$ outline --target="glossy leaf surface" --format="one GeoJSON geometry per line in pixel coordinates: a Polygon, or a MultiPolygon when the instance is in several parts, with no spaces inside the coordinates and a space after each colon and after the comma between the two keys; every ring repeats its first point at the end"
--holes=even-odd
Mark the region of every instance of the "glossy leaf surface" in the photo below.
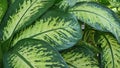
{"type": "Polygon", "coordinates": [[[11,48],[7,54],[6,52],[6,55],[4,57],[4,64],[5,68],[68,68],[66,64],[59,53],[58,53],[56,49],[55,49],[45,42],[41,40],[31,39],[26,39],[19,41],[12,50],[11,48]]]}
{"type": "Polygon", "coordinates": [[[52,6],[55,1],[56,0],[15,0],[13,4],[12,2],[9,7],[6,15],[3,21],[1,27],[2,27],[1,31],[2,29],[2,38],[3,40],[7,40],[9,38],[18,31],[23,28],[29,25],[40,16],[49,8],[52,6]]]}
{"type": "Polygon", "coordinates": [[[73,47],[69,49],[67,49],[67,50],[62,52],[62,55],[66,62],[69,66],[69,68],[100,68],[98,66],[98,62],[97,61],[94,57],[95,54],[94,53],[87,43],[83,42],[82,43],[73,47]]]}
{"type": "Polygon", "coordinates": [[[97,33],[95,37],[97,39],[95,39],[97,43],[101,48],[101,60],[100,58],[102,65],[104,65],[105,68],[119,68],[120,66],[120,59],[119,61],[120,57],[120,53],[119,55],[120,51],[120,45],[117,41],[111,34],[107,33],[97,33]]]}
{"type": "Polygon", "coordinates": [[[65,19],[55,18],[47,18],[46,20],[44,19],[36,22],[36,24],[31,26],[26,29],[22,31],[18,34],[17,34],[13,40],[12,46],[13,45],[18,41],[25,38],[32,38],[39,39],[43,40],[47,42],[53,46],[58,50],[62,50],[68,48],[72,46],[81,38],[81,34],[79,34],[80,32],[80,27],[78,23],[74,21],[70,20],[69,21],[65,21],[65,19]]]}
{"type": "Polygon", "coordinates": [[[79,20],[80,20],[85,23],[86,23],[91,26],[98,30],[109,32],[110,32],[116,37],[120,44],[120,21],[116,14],[111,10],[108,8],[97,3],[91,2],[82,2],[77,4],[69,10],[69,12],[75,14],[79,20]]]}

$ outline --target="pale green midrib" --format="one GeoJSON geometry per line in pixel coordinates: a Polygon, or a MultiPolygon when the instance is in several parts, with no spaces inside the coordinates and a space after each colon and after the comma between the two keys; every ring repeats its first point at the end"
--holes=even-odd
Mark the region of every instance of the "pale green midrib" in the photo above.
{"type": "Polygon", "coordinates": [[[49,30],[36,34],[32,36],[30,36],[30,38],[34,38],[36,36],[46,33],[53,31],[59,30],[60,29],[65,30],[65,28],[55,28],[57,29],[53,29],[49,30]]]}
{"type": "Polygon", "coordinates": [[[34,66],[27,60],[20,54],[17,52],[14,53],[17,55],[20,59],[21,57],[21,61],[22,59],[30,68],[34,68],[34,66]]]}
{"type": "Polygon", "coordinates": [[[11,32],[12,35],[15,31],[20,22],[27,12],[31,7],[37,0],[36,0],[32,3],[31,4],[30,6],[29,6],[21,17],[20,19],[13,30],[12,34],[11,32]]]}
{"type": "Polygon", "coordinates": [[[112,46],[109,41],[109,39],[107,39],[107,38],[104,34],[103,36],[106,40],[109,46],[111,52],[112,60],[113,67],[111,68],[115,68],[115,64],[114,66],[115,62],[114,59],[113,50],[111,46],[112,46]]]}
{"type": "Polygon", "coordinates": [[[85,12],[92,13],[101,17],[111,23],[108,23],[112,26],[117,26],[113,24],[110,24],[113,22],[111,22],[105,17],[101,15],[94,12],[89,11],[85,10],[73,10],[69,12],[81,11],[85,12]]]}

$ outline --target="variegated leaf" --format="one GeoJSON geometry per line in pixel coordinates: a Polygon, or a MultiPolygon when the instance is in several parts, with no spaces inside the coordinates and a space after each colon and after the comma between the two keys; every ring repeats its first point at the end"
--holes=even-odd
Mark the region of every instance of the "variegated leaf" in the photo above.
{"type": "MultiPolygon", "coordinates": [[[[58,50],[62,50],[68,48],[72,46],[80,39],[81,39],[82,35],[80,28],[80,27],[79,23],[75,20],[73,16],[71,14],[70,16],[65,14],[64,16],[66,16],[65,18],[55,17],[51,17],[42,19],[38,21],[33,25],[32,25],[29,27],[23,30],[15,36],[14,37],[13,42],[12,40],[12,45],[13,45],[20,40],[26,38],[32,38],[39,39],[43,40],[47,42],[53,46],[58,50]],[[67,18],[69,19],[66,19],[67,18]]],[[[58,14],[60,13],[58,12],[57,12],[58,14]]]]}
{"type": "Polygon", "coordinates": [[[95,0],[63,0],[62,2],[61,0],[59,7],[65,9],[68,7],[71,7],[75,5],[76,3],[81,2],[86,2],[97,1],[95,0]]]}
{"type": "Polygon", "coordinates": [[[1,25],[3,34],[2,38],[3,36],[3,38],[1,39],[6,40],[12,36],[10,35],[12,35],[21,29],[27,26],[28,25],[29,25],[40,16],[46,11],[47,11],[47,9],[51,7],[55,1],[56,0],[15,0],[14,3],[11,3],[6,15],[2,23],[2,27],[1,25]]]}
{"type": "Polygon", "coordinates": [[[0,0],[0,23],[1,25],[1,21],[6,11],[7,7],[7,0],[0,0]]]}
{"type": "Polygon", "coordinates": [[[94,49],[90,49],[92,48],[88,46],[90,45],[86,44],[88,43],[82,42],[78,45],[75,45],[75,46],[62,52],[62,55],[66,62],[69,66],[69,68],[100,68],[98,66],[98,62],[94,57],[95,55],[93,51],[92,50],[94,49]]]}
{"type": "Polygon", "coordinates": [[[41,40],[31,39],[26,39],[19,41],[15,46],[15,47],[9,50],[9,52],[5,54],[4,59],[4,67],[7,68],[68,68],[66,63],[64,61],[60,54],[57,51],[57,50],[52,47],[47,43],[41,40]]]}
{"type": "Polygon", "coordinates": [[[117,41],[111,34],[107,33],[96,33],[95,39],[97,44],[99,45],[99,48],[100,46],[102,51],[101,52],[101,57],[102,55],[101,59],[100,59],[102,64],[100,65],[104,65],[104,68],[119,68],[120,66],[120,59],[119,61],[120,57],[120,43],[119,45],[117,41]]]}
{"type": "Polygon", "coordinates": [[[69,12],[75,14],[79,20],[83,21],[84,22],[98,30],[107,31],[108,33],[108,31],[112,33],[117,39],[119,42],[120,44],[120,21],[116,14],[111,10],[108,8],[101,5],[97,3],[91,2],[82,2],[77,4],[69,10],[69,12]]]}

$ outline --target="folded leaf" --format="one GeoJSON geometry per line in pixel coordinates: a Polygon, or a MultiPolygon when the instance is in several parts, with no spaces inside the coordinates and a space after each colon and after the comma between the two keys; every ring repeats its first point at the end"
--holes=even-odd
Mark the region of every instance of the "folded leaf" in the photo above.
{"type": "Polygon", "coordinates": [[[1,21],[6,11],[7,7],[7,0],[0,0],[0,23],[1,25],[1,21]]]}
{"type": "Polygon", "coordinates": [[[69,10],[69,12],[75,14],[79,20],[83,21],[84,22],[98,30],[109,32],[110,32],[116,37],[120,44],[120,21],[119,19],[113,11],[108,8],[101,5],[97,3],[91,2],[82,2],[77,4],[69,10]]]}
{"type": "Polygon", "coordinates": [[[62,52],[62,55],[66,62],[69,66],[69,68],[99,68],[98,65],[98,61],[94,58],[94,54],[95,55],[93,51],[92,52],[93,48],[92,50],[87,43],[83,42],[81,44],[77,45],[76,45],[73,47],[62,52]]]}
{"type": "Polygon", "coordinates": [[[25,39],[20,41],[15,45],[15,47],[14,48],[9,50],[9,52],[5,54],[4,59],[4,67],[7,68],[68,68],[66,64],[60,54],[55,49],[45,42],[41,40],[31,39],[25,39]]]}
{"type": "Polygon", "coordinates": [[[40,16],[49,8],[52,6],[55,1],[56,0],[15,0],[14,3],[11,3],[6,15],[2,23],[2,29],[3,35],[2,33],[3,37],[2,35],[3,38],[1,39],[6,40],[12,35],[21,29],[27,26],[28,25],[29,25],[40,16]]]}
{"type": "Polygon", "coordinates": [[[66,18],[64,18],[56,17],[58,18],[54,17],[51,17],[43,19],[40,20],[35,23],[35,25],[31,25],[31,26],[23,30],[15,36],[14,35],[14,39],[12,41],[12,45],[13,45],[20,40],[26,38],[32,38],[39,39],[43,40],[47,42],[53,46],[58,50],[62,50],[68,48],[72,46],[80,39],[81,39],[82,35],[81,35],[82,33],[81,32],[79,23],[70,15],[70,17],[68,16],[66,16],[66,18]],[[66,20],[67,17],[68,19],[69,17],[69,20],[66,20]]]}
{"type": "Polygon", "coordinates": [[[120,59],[119,61],[120,57],[120,43],[119,45],[117,41],[111,34],[107,33],[96,33],[95,40],[96,38],[96,43],[100,46],[102,51],[101,52],[101,56],[102,56],[100,60],[101,60],[102,65],[104,65],[104,68],[119,68],[120,66],[120,59]]]}

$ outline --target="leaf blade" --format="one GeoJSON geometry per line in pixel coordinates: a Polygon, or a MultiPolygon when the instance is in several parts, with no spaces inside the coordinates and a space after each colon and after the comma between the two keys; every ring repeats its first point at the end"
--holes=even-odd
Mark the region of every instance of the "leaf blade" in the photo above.
{"type": "Polygon", "coordinates": [[[98,66],[98,62],[94,57],[95,55],[93,51],[91,50],[94,50],[90,48],[88,44],[84,42],[80,42],[80,44],[76,45],[73,47],[62,52],[61,53],[66,62],[67,64],[68,62],[69,67],[72,68],[100,68],[98,66]]]}
{"type": "Polygon", "coordinates": [[[69,10],[71,14],[72,12],[74,14],[78,17],[77,18],[89,25],[93,27],[98,30],[109,32],[110,32],[116,37],[119,42],[120,42],[120,32],[119,34],[120,30],[120,26],[119,28],[120,24],[119,21],[120,23],[120,21],[116,14],[111,10],[97,3],[91,2],[83,2],[81,3],[75,5],[77,6],[75,6],[69,10]]]}
{"type": "Polygon", "coordinates": [[[69,18],[66,22],[65,18],[55,17],[51,18],[53,17],[49,17],[36,22],[36,24],[31,26],[26,29],[22,31],[14,37],[12,44],[13,45],[18,41],[24,38],[30,38],[41,39],[47,42],[53,46],[58,50],[61,50],[66,49],[72,46],[80,39],[81,39],[82,35],[82,33],[80,29],[79,23],[74,20],[75,19],[70,17],[70,19],[68,15],[66,18],[69,18]]]}
{"type": "Polygon", "coordinates": [[[120,59],[119,57],[120,55],[119,56],[120,49],[119,51],[120,45],[114,37],[114,36],[109,33],[98,33],[97,31],[97,35],[95,39],[96,39],[96,43],[101,47],[101,53],[102,59],[101,60],[105,68],[109,67],[110,68],[116,68],[120,67],[120,61],[117,59],[120,59]]]}
{"type": "Polygon", "coordinates": [[[30,68],[39,68],[43,67],[41,68],[57,67],[67,68],[67,66],[60,54],[56,51],[58,50],[56,50],[47,43],[41,40],[32,39],[28,38],[30,39],[25,39],[18,42],[13,49],[9,50],[8,54],[7,52],[4,58],[4,61],[5,65],[3,65],[7,68],[27,68],[25,67],[30,68]]]}
{"type": "Polygon", "coordinates": [[[3,34],[2,39],[5,40],[6,40],[11,37],[11,35],[15,34],[16,32],[29,25],[37,18],[44,13],[47,9],[51,7],[55,1],[56,0],[43,0],[45,1],[41,0],[15,0],[14,3],[11,4],[5,17],[3,20],[2,25],[1,24],[2,30],[1,28],[2,32],[2,36],[3,34]]]}

